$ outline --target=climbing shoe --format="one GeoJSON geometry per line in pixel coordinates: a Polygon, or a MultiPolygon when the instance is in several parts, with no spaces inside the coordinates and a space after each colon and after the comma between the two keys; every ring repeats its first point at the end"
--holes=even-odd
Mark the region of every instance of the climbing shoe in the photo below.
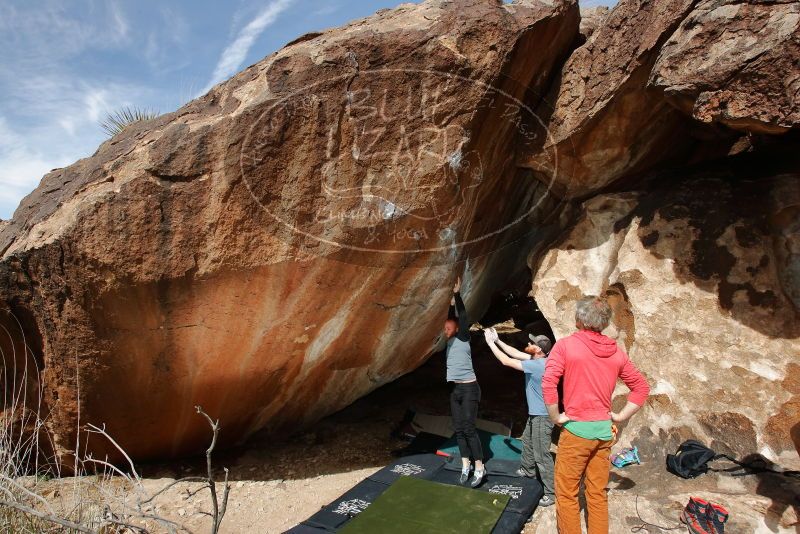
{"type": "Polygon", "coordinates": [[[708,515],[709,503],[706,501],[697,497],[690,497],[689,501],[685,507],[681,515],[681,521],[686,524],[690,532],[694,534],[711,534],[715,531],[710,530],[709,523],[710,521],[708,515]]]}
{"type": "Polygon", "coordinates": [[[485,470],[478,470],[476,469],[473,474],[473,476],[470,482],[470,487],[477,488],[481,484],[484,478],[485,474],[485,470]]]}
{"type": "Polygon", "coordinates": [[[469,475],[470,469],[468,468],[464,469],[462,468],[461,474],[459,480],[460,485],[465,485],[469,479],[469,475]]]}
{"type": "Polygon", "coordinates": [[[712,534],[724,534],[724,525],[728,518],[728,511],[723,506],[712,502],[708,502],[707,512],[709,531],[712,534]]]}

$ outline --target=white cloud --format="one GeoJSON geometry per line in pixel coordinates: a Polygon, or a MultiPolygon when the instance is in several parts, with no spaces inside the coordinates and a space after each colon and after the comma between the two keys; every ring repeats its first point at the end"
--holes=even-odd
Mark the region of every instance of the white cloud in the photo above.
{"type": "Polygon", "coordinates": [[[0,116],[0,216],[6,218],[10,216],[13,209],[22,197],[37,185],[41,177],[52,169],[63,166],[70,162],[68,157],[62,156],[45,155],[41,151],[31,148],[26,141],[26,137],[12,130],[4,116],[0,116]]]}
{"type": "Polygon", "coordinates": [[[241,66],[255,41],[264,30],[276,20],[280,13],[289,7],[291,0],[273,0],[250,22],[240,31],[236,37],[224,50],[218,62],[210,80],[203,92],[207,92],[211,87],[235,74],[241,66]]]}
{"type": "Polygon", "coordinates": [[[84,98],[87,116],[91,121],[96,122],[105,116],[111,108],[108,101],[108,90],[100,88],[102,89],[92,89],[88,90],[84,98]]]}
{"type": "Polygon", "coordinates": [[[111,2],[109,5],[110,16],[115,35],[118,41],[125,41],[128,37],[129,29],[129,25],[121,8],[117,2],[111,2]]]}
{"type": "MultiPolygon", "coordinates": [[[[156,91],[141,84],[133,76],[117,73],[100,61],[89,71],[86,67],[97,57],[92,54],[110,51],[131,51],[135,43],[143,44],[146,34],[141,34],[128,16],[128,6],[119,0],[70,4],[57,0],[41,0],[35,3],[15,3],[0,1],[0,50],[4,50],[0,73],[0,217],[8,218],[21,198],[38,184],[42,176],[54,168],[68,165],[80,158],[90,155],[105,138],[99,123],[109,111],[132,105],[157,108],[154,104],[163,98],[156,91]]],[[[164,24],[159,25],[168,42],[185,36],[188,31],[184,22],[168,10],[164,10],[164,24]],[[170,30],[175,30],[175,37],[170,36],[170,30]]]]}
{"type": "Polygon", "coordinates": [[[146,34],[142,33],[139,38],[144,41],[141,45],[141,52],[149,67],[159,76],[164,76],[185,67],[191,63],[192,54],[186,48],[187,41],[191,37],[190,26],[186,19],[177,11],[165,5],[159,7],[158,14],[160,20],[156,23],[148,25],[146,34]]]}
{"type": "Polygon", "coordinates": [[[0,44],[12,47],[11,50],[25,49],[28,63],[34,65],[71,57],[89,48],[100,49],[114,49],[129,44],[130,26],[120,6],[116,3],[111,3],[98,13],[98,18],[81,18],[76,13],[80,11],[70,9],[68,4],[51,0],[38,5],[28,5],[21,8],[13,6],[5,2],[0,2],[0,44]]]}
{"type": "Polygon", "coordinates": [[[149,90],[137,85],[107,84],[103,86],[94,86],[82,81],[68,81],[60,77],[38,77],[20,80],[13,97],[14,109],[23,109],[26,119],[14,122],[0,114],[0,218],[8,218],[22,197],[37,186],[42,176],[54,168],[66,166],[80,158],[90,155],[105,138],[99,124],[108,112],[133,103],[146,102],[151,95],[149,90]]]}

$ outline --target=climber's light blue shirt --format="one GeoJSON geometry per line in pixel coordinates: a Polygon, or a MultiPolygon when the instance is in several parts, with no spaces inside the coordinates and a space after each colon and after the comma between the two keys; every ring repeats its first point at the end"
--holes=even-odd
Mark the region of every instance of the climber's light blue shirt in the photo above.
{"type": "Polygon", "coordinates": [[[525,380],[526,396],[528,407],[528,415],[547,415],[548,413],[542,395],[542,377],[545,370],[546,358],[522,360],[522,369],[525,374],[525,380]]]}

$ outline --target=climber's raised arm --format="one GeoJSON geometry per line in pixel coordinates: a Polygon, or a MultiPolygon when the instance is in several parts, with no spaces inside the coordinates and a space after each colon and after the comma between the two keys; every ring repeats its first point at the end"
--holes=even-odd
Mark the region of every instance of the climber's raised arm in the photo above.
{"type": "Polygon", "coordinates": [[[463,341],[469,341],[470,337],[469,333],[470,325],[464,303],[459,292],[455,292],[453,297],[455,305],[455,311],[458,321],[458,329],[457,338],[463,341]]]}
{"type": "MultiPolygon", "coordinates": [[[[531,355],[525,352],[519,350],[505,343],[498,338],[496,342],[503,351],[509,356],[517,360],[522,360],[522,361],[531,359],[531,355]]],[[[529,343],[529,347],[533,345],[529,343]]]]}
{"type": "Polygon", "coordinates": [[[499,342],[496,332],[492,329],[485,329],[484,332],[485,339],[488,345],[495,356],[503,365],[521,371],[523,370],[521,362],[517,359],[511,358],[500,349],[497,345],[499,342]]]}

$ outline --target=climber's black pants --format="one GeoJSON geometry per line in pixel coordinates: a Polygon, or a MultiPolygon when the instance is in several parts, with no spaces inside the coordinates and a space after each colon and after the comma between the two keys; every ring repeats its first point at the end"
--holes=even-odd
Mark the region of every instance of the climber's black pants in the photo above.
{"type": "Polygon", "coordinates": [[[480,441],[475,425],[481,393],[479,384],[475,381],[470,383],[452,383],[450,399],[453,427],[462,458],[483,461],[483,453],[480,441]]]}

